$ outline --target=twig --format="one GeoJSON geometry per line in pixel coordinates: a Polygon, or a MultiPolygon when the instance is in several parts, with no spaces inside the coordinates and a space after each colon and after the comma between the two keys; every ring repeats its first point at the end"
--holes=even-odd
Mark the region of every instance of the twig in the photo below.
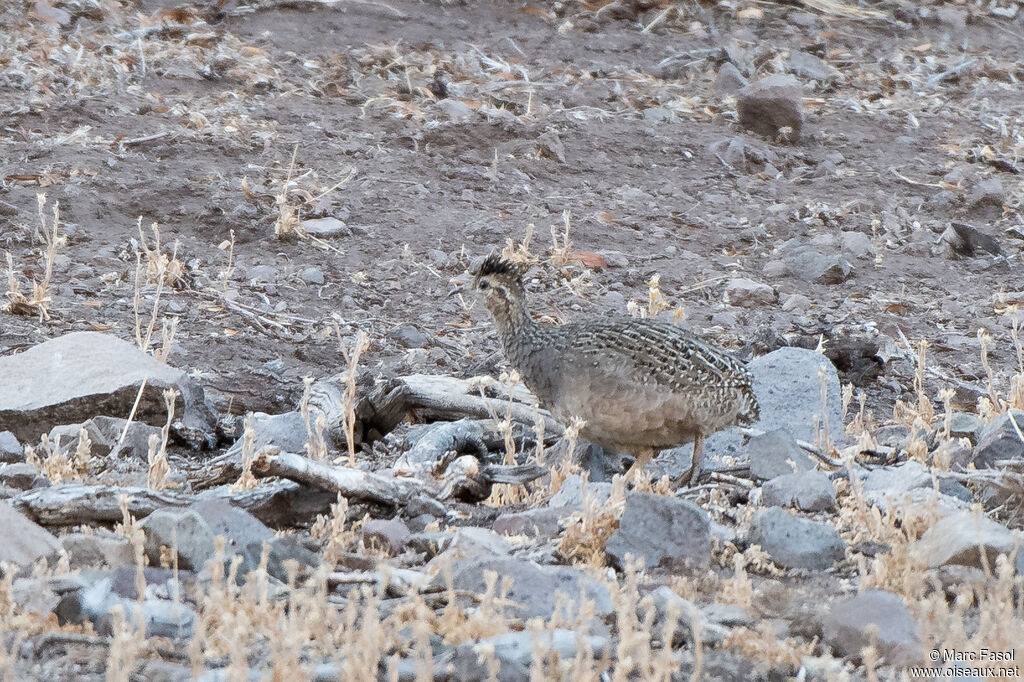
{"type": "Polygon", "coordinates": [[[972,57],[949,69],[933,76],[928,79],[927,83],[929,86],[933,86],[950,77],[959,73],[974,64],[977,60],[972,57]]]}

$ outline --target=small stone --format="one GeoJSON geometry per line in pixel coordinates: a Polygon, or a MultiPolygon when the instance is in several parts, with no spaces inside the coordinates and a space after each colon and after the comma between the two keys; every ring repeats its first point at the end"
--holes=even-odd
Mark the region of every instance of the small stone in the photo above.
{"type": "Polygon", "coordinates": [[[305,233],[321,237],[330,237],[348,235],[350,232],[345,222],[333,217],[323,217],[325,218],[309,219],[300,222],[299,226],[305,233]]]}
{"type": "Polygon", "coordinates": [[[731,62],[725,62],[719,69],[713,87],[714,91],[718,96],[729,95],[734,95],[749,84],[748,80],[741,73],[731,62]]]}
{"type": "Polygon", "coordinates": [[[759,545],[770,555],[774,562],[786,568],[800,568],[814,570],[824,570],[845,558],[846,545],[835,528],[829,524],[815,522],[790,514],[777,506],[756,512],[751,523],[748,539],[750,543],[759,545]]]}
{"type": "Polygon", "coordinates": [[[785,296],[783,300],[782,309],[784,312],[799,313],[806,313],[810,308],[812,304],[811,300],[806,296],[802,294],[791,294],[785,296]]]}
{"type": "Polygon", "coordinates": [[[837,76],[838,72],[818,57],[809,53],[801,51],[795,51],[790,54],[789,61],[790,70],[796,75],[805,78],[818,81],[827,82],[834,80],[837,76]]]}
{"type": "Polygon", "coordinates": [[[70,568],[79,569],[89,567],[108,566],[113,568],[134,563],[134,550],[128,538],[104,531],[98,531],[89,535],[74,533],[61,537],[61,543],[69,556],[70,568]]]}
{"type": "Polygon", "coordinates": [[[777,74],[756,81],[742,88],[737,94],[737,106],[739,121],[742,126],[758,134],[769,137],[775,137],[784,128],[788,128],[790,139],[797,140],[800,136],[804,120],[800,82],[791,77],[777,74]]]}
{"type": "Polygon", "coordinates": [[[558,535],[561,529],[560,521],[573,513],[574,509],[567,507],[544,507],[518,512],[501,514],[492,524],[492,530],[503,535],[511,535],[552,538],[558,535]]]}
{"type": "Polygon", "coordinates": [[[769,285],[742,278],[729,280],[724,287],[725,302],[731,305],[752,307],[775,304],[777,295],[774,289],[769,285]]]}
{"type": "Polygon", "coordinates": [[[823,625],[823,639],[842,656],[859,657],[866,646],[874,645],[884,660],[884,665],[903,667],[923,662],[921,640],[917,624],[901,599],[895,594],[882,590],[868,590],[850,599],[835,602],[823,625]]]}
{"type": "Polygon", "coordinates": [[[835,490],[828,475],[819,471],[808,471],[783,475],[766,482],[762,488],[762,502],[767,506],[790,507],[809,512],[830,510],[835,507],[835,490]]]}
{"type": "MultiPolygon", "coordinates": [[[[703,614],[699,608],[688,600],[678,595],[666,585],[662,585],[651,593],[651,597],[656,610],[658,630],[662,631],[671,609],[676,615],[677,623],[682,626],[675,629],[675,635],[672,642],[673,646],[680,646],[689,638],[693,638],[695,622],[699,621],[699,631],[701,642],[707,645],[718,645],[723,641],[728,633],[728,629],[719,622],[714,620],[703,614]]],[[[642,619],[644,614],[639,614],[642,619]]]]}
{"type": "Polygon", "coordinates": [[[443,518],[447,513],[446,507],[440,502],[434,498],[423,495],[414,495],[406,505],[406,512],[410,517],[414,517],[428,514],[437,518],[443,518]]]}
{"type": "Polygon", "coordinates": [[[933,568],[946,565],[958,565],[982,568],[995,566],[996,557],[1000,554],[1011,554],[1018,542],[1013,532],[980,513],[963,511],[942,518],[913,545],[912,553],[933,568]]]}
{"type": "MultiPolygon", "coordinates": [[[[548,507],[570,507],[574,509],[582,509],[583,500],[582,481],[580,475],[575,474],[566,478],[559,489],[548,502],[548,507]]],[[[594,496],[597,505],[603,505],[611,496],[611,483],[603,482],[587,482],[586,489],[587,494],[594,496]]]]}
{"type": "Polygon", "coordinates": [[[899,465],[880,467],[869,472],[864,484],[865,493],[898,494],[903,493],[916,488],[931,487],[932,483],[931,474],[921,463],[911,460],[899,465]]]}
{"type": "Polygon", "coordinates": [[[499,682],[517,682],[532,679],[531,673],[535,660],[572,660],[583,646],[599,659],[609,647],[608,637],[599,636],[586,636],[569,629],[555,629],[538,632],[511,632],[460,645],[456,648],[446,679],[471,680],[495,680],[499,682]],[[488,656],[499,664],[496,676],[490,674],[486,663],[488,656]]]}
{"type": "Polygon", "coordinates": [[[162,547],[176,548],[179,567],[188,570],[199,570],[214,555],[214,536],[209,526],[197,512],[191,509],[161,509],[154,512],[141,522],[141,527],[145,534],[145,552],[152,565],[160,565],[162,547]]]}
{"type": "Polygon", "coordinates": [[[407,526],[400,519],[373,519],[362,525],[362,542],[364,547],[368,549],[374,548],[386,552],[390,557],[401,553],[411,534],[407,526]]]}
{"type": "Polygon", "coordinates": [[[313,266],[302,269],[300,277],[304,283],[315,285],[320,285],[324,284],[325,280],[324,274],[321,268],[313,266]]]}
{"type": "Polygon", "coordinates": [[[1024,444],[1021,440],[1014,425],[1024,431],[1024,411],[1018,410],[1011,410],[995,418],[979,432],[977,445],[974,450],[973,462],[977,468],[983,468],[992,467],[998,460],[1019,459],[1024,459],[1024,444]]]}
{"type": "Polygon", "coordinates": [[[873,257],[874,253],[874,248],[869,236],[861,232],[853,231],[844,231],[841,236],[843,252],[856,259],[865,259],[873,257]]]}
{"type": "Polygon", "coordinates": [[[460,101],[451,99],[441,99],[436,104],[437,108],[443,113],[448,120],[455,122],[463,122],[469,120],[473,113],[473,109],[466,104],[460,101]]]}
{"type": "Polygon", "coordinates": [[[390,332],[388,336],[402,346],[408,348],[424,348],[430,345],[431,341],[430,337],[425,334],[415,327],[411,325],[405,325],[390,332]]]}
{"type": "Polygon", "coordinates": [[[752,437],[746,448],[749,456],[751,476],[756,480],[771,480],[795,472],[804,472],[813,470],[814,462],[809,454],[800,447],[789,433],[781,428],[752,437]]]}
{"type": "Polygon", "coordinates": [[[652,123],[672,122],[676,118],[674,113],[671,110],[660,107],[651,107],[643,110],[643,117],[645,121],[652,123]]]}
{"type": "Polygon", "coordinates": [[[950,435],[954,438],[968,438],[972,443],[976,445],[985,426],[984,420],[976,414],[956,411],[952,413],[950,423],[950,435]]]}
{"type": "Polygon", "coordinates": [[[788,273],[801,280],[827,284],[837,284],[845,281],[852,275],[853,267],[840,253],[830,251],[825,247],[813,244],[798,237],[789,240],[777,248],[788,273]]]}
{"type": "Polygon", "coordinates": [[[29,464],[24,462],[0,465],[0,484],[16,490],[27,490],[31,488],[39,476],[39,473],[35,466],[29,464]]]}
{"type": "MultiPolygon", "coordinates": [[[[7,563],[14,567],[23,568],[31,566],[36,560],[56,554],[61,548],[61,544],[52,534],[17,511],[5,502],[0,502],[0,563],[7,563]]],[[[4,574],[0,569],[0,577],[4,574]]]]}
{"type": "Polygon", "coordinates": [[[710,561],[710,522],[707,514],[693,503],[680,499],[651,494],[628,492],[618,528],[607,541],[606,550],[615,565],[623,568],[626,564],[626,555],[631,554],[636,558],[643,558],[645,567],[652,569],[663,565],[674,566],[706,566],[710,561]]]}
{"type": "Polygon", "coordinates": [[[9,431],[0,431],[0,462],[5,463],[9,463],[20,462],[24,460],[24,451],[22,446],[14,434],[9,431]]]}

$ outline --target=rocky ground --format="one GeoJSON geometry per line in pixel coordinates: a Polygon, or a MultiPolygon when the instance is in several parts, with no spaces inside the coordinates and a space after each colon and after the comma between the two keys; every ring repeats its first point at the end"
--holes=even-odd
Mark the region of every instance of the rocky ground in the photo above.
{"type": "Polygon", "coordinates": [[[1023,268],[1024,14],[1016,2],[607,2],[467,3],[260,1],[181,5],[153,0],[38,0],[0,8],[0,241],[8,282],[0,311],[0,469],[0,666],[7,679],[495,679],[1003,679],[1024,673],[1024,432],[1023,268]],[[763,413],[758,425],[709,439],[712,474],[695,488],[676,490],[668,481],[687,467],[690,447],[663,452],[649,468],[653,480],[627,486],[572,432],[540,412],[506,369],[486,313],[469,297],[447,297],[475,260],[495,248],[525,264],[534,315],[547,324],[609,313],[661,316],[702,332],[750,363],[763,413]]]}

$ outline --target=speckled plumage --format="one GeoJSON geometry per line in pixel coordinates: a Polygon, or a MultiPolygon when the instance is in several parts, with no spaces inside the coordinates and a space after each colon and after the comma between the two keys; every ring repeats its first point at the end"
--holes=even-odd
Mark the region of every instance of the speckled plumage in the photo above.
{"type": "Polygon", "coordinates": [[[617,316],[555,326],[538,326],[529,315],[518,268],[504,260],[490,255],[476,271],[472,286],[483,293],[486,306],[493,316],[507,361],[521,374],[524,382],[556,419],[566,424],[576,416],[585,422],[580,435],[599,445],[634,455],[638,467],[660,450],[695,441],[694,469],[699,470],[700,445],[704,436],[732,425],[753,423],[758,418],[758,405],[751,388],[752,380],[742,363],[696,335],[662,321],[617,316]]]}

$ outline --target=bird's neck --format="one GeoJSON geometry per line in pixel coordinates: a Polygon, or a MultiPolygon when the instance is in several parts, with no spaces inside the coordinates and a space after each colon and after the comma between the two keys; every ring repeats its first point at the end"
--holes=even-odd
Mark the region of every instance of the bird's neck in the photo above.
{"type": "Polygon", "coordinates": [[[513,296],[507,299],[503,298],[488,307],[495,321],[498,333],[507,353],[513,346],[521,344],[531,337],[531,332],[537,327],[530,315],[524,297],[518,296],[513,296]]]}

